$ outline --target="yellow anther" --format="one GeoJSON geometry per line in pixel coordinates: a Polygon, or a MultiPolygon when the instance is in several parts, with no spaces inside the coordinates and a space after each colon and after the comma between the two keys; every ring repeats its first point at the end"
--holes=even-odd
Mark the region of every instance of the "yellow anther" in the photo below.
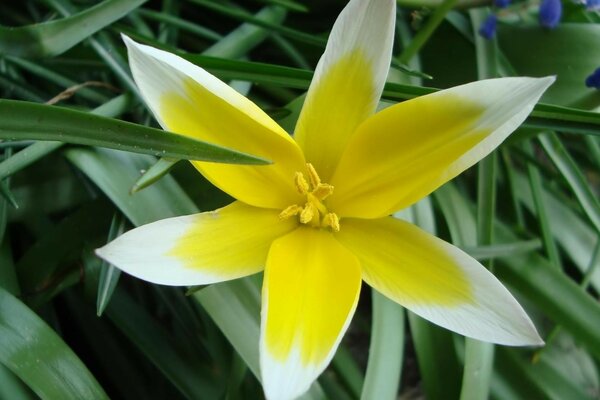
{"type": "Polygon", "coordinates": [[[324,217],[322,222],[322,226],[325,227],[329,227],[334,232],[338,232],[340,231],[340,227],[339,218],[335,213],[327,213],[324,217]]]}
{"type": "Polygon", "coordinates": [[[323,200],[329,196],[333,193],[334,188],[332,185],[326,184],[320,184],[313,190],[312,194],[318,199],[323,200]]]}
{"type": "Polygon", "coordinates": [[[286,219],[294,216],[298,216],[299,222],[321,230],[327,228],[336,233],[340,230],[340,222],[338,216],[334,213],[329,212],[323,201],[332,194],[334,189],[334,186],[322,182],[315,169],[312,164],[306,163],[306,175],[301,172],[296,172],[294,176],[294,183],[298,192],[306,198],[306,202],[303,207],[296,204],[289,206],[279,213],[279,219],[286,219]]]}
{"type": "Polygon", "coordinates": [[[303,208],[297,205],[291,205],[285,209],[279,214],[279,218],[282,219],[286,219],[299,214],[302,212],[303,208]]]}
{"type": "Polygon", "coordinates": [[[297,189],[300,194],[305,195],[309,192],[309,186],[304,176],[301,172],[296,172],[295,174],[294,181],[297,189]]]}
{"type": "Polygon", "coordinates": [[[320,178],[315,169],[311,163],[307,163],[306,165],[310,182],[313,190],[317,188],[321,183],[321,182],[320,178]]]}
{"type": "Polygon", "coordinates": [[[318,216],[318,211],[314,204],[310,202],[305,205],[305,206],[300,214],[300,221],[301,223],[306,224],[312,221],[316,213],[318,216]]]}

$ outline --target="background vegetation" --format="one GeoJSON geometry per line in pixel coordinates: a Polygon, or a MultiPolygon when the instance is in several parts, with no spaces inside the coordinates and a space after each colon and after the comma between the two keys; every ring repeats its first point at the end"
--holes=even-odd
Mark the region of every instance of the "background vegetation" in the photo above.
{"type": "MultiPolygon", "coordinates": [[[[224,2],[213,0],[38,0],[0,3],[0,300],[0,398],[5,399],[259,399],[263,396],[258,377],[259,276],[191,290],[152,285],[123,275],[94,256],[93,250],[127,229],[162,218],[213,209],[231,201],[180,159],[190,158],[236,162],[261,162],[251,157],[160,133],[131,80],[120,32],[145,43],[176,52],[234,85],[291,131],[315,65],[324,48],[327,33],[346,1],[263,0],[224,2]]],[[[542,349],[495,347],[465,339],[417,318],[365,287],[357,314],[333,362],[304,399],[479,399],[600,399],[600,304],[600,206],[598,200],[600,177],[600,93],[583,82],[600,64],[600,17],[589,5],[563,2],[562,22],[553,30],[538,26],[539,1],[521,1],[501,9],[482,0],[400,0],[394,64],[383,100],[394,103],[441,88],[489,77],[511,75],[558,75],[558,80],[523,126],[494,154],[401,215],[485,261],[526,307],[548,344],[542,349]],[[476,33],[490,13],[499,16],[498,29],[489,41],[476,33]]]]}

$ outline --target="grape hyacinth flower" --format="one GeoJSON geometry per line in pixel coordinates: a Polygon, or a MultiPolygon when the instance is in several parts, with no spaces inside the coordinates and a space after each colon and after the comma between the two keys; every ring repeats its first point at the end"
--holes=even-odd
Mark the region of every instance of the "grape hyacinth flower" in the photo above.
{"type": "Polygon", "coordinates": [[[478,31],[480,35],[486,39],[490,40],[495,36],[497,24],[497,18],[494,14],[490,14],[484,21],[481,25],[478,31]]]}
{"type": "Polygon", "coordinates": [[[559,23],[562,15],[562,5],[561,0],[543,0],[540,6],[539,13],[539,22],[542,27],[550,29],[554,29],[559,23]]]}
{"type": "Polygon", "coordinates": [[[586,78],[585,83],[587,87],[593,88],[600,89],[600,68],[597,68],[593,73],[586,78]]]}

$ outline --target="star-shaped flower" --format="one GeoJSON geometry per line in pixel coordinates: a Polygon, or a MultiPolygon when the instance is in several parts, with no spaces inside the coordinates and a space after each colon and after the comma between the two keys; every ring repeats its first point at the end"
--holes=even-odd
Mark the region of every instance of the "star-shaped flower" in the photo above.
{"type": "Polygon", "coordinates": [[[480,81],[410,100],[375,113],[390,65],[395,17],[395,0],[351,0],[335,23],[307,95],[293,138],[253,103],[209,73],[175,55],[126,39],[133,76],[148,106],[165,129],[273,160],[269,166],[244,166],[192,161],[193,165],[215,185],[238,200],[216,211],[162,220],[130,231],[97,251],[100,256],[126,272],[147,281],[170,285],[202,285],[238,278],[264,270],[260,354],[263,386],[268,399],[290,399],[302,394],[330,362],[356,308],[362,281],[424,318],[466,336],[505,345],[536,345],[542,343],[533,325],[518,303],[495,277],[466,253],[410,224],[391,217],[392,212],[408,207],[486,156],[523,122],[553,78],[509,78],[480,81]]]}

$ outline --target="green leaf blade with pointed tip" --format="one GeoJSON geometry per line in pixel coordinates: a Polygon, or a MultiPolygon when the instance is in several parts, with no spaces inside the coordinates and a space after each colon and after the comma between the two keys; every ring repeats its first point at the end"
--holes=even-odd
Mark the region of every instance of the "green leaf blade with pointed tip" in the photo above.
{"type": "Polygon", "coordinates": [[[66,400],[89,399],[108,399],[106,394],[86,367],[72,351],[49,326],[27,307],[4,289],[0,288],[0,362],[6,366],[19,377],[39,396],[44,399],[62,399],[66,400]]]}
{"type": "Polygon", "coordinates": [[[22,57],[33,58],[52,57],[62,53],[86,39],[91,35],[126,15],[148,0],[105,0],[105,1],[72,16],[57,20],[19,27],[10,27],[0,26],[0,53],[22,57]]]}
{"type": "Polygon", "coordinates": [[[58,107],[19,101],[1,99],[0,104],[0,139],[13,140],[31,139],[38,140],[51,140],[93,146],[98,146],[133,152],[174,158],[240,164],[267,164],[266,160],[180,135],[168,134],[161,130],[78,111],[58,107]]]}

